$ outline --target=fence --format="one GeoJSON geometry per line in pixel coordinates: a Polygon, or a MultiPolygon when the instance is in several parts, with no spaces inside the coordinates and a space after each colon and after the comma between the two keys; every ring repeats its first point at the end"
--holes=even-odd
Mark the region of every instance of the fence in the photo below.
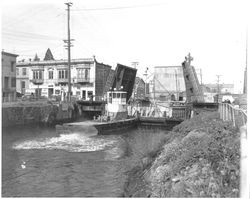
{"type": "Polygon", "coordinates": [[[225,103],[219,103],[219,108],[218,110],[220,114],[220,118],[224,121],[231,121],[235,127],[240,128],[242,126],[246,125],[247,121],[247,115],[245,111],[241,109],[233,107],[231,104],[225,103]]]}
{"type": "Polygon", "coordinates": [[[128,106],[128,115],[133,116],[134,116],[139,113],[141,115],[139,116],[148,117],[165,117],[178,119],[182,119],[184,120],[189,118],[190,114],[190,110],[188,107],[184,106],[176,106],[170,107],[172,106],[166,106],[158,104],[154,103],[156,104],[152,104],[149,106],[140,106],[136,105],[128,106]]]}
{"type": "Polygon", "coordinates": [[[240,129],[241,138],[241,167],[240,192],[240,197],[243,198],[249,198],[249,194],[247,184],[247,134],[247,114],[244,110],[237,108],[236,108],[231,105],[227,103],[219,103],[219,108],[218,110],[220,114],[220,118],[224,121],[231,121],[235,127],[236,127],[240,129]]]}

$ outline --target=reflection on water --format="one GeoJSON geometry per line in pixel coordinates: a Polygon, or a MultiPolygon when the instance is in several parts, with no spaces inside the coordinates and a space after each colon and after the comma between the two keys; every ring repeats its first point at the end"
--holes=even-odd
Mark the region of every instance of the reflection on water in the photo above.
{"type": "Polygon", "coordinates": [[[68,134],[64,134],[58,135],[54,129],[40,128],[22,128],[15,129],[3,129],[3,134],[2,139],[3,143],[2,154],[2,196],[6,197],[8,196],[37,197],[41,196],[46,197],[75,197],[73,196],[84,197],[92,196],[99,197],[116,197],[123,195],[124,184],[127,178],[126,173],[131,167],[126,156],[126,143],[124,140],[127,135],[93,136],[90,137],[83,133],[75,132],[68,134]]]}

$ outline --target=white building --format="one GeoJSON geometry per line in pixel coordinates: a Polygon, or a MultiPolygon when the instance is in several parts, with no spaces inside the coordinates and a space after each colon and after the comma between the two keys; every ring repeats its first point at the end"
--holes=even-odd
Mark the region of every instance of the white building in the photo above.
{"type": "MultiPolygon", "coordinates": [[[[25,93],[32,93],[37,96],[42,96],[49,97],[53,95],[58,95],[66,97],[68,90],[68,60],[54,60],[54,59],[49,49],[48,50],[43,61],[40,61],[37,57],[34,61],[22,62],[17,63],[17,67],[19,71],[19,76],[17,77],[18,91],[23,91],[22,88],[26,88],[25,93]],[[28,81],[27,79],[23,80],[23,72],[20,76],[20,72],[26,68],[27,70],[26,76],[28,76],[28,81]]],[[[91,58],[81,59],[71,59],[71,87],[72,95],[79,99],[85,100],[89,100],[93,95],[93,100],[102,100],[104,93],[104,89],[106,82],[108,76],[111,70],[111,66],[100,63],[96,61],[95,57],[91,58]]]]}

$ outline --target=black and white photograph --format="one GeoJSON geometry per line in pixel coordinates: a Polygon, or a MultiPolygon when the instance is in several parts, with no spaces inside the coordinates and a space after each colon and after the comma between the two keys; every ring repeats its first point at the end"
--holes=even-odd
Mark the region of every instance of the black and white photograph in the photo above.
{"type": "Polygon", "coordinates": [[[121,197],[130,198],[249,198],[249,172],[247,168],[249,139],[247,139],[247,80],[249,21],[249,0],[21,0],[1,0],[1,119],[1,198],[27,197],[72,198],[102,197],[115,198],[121,197]]]}

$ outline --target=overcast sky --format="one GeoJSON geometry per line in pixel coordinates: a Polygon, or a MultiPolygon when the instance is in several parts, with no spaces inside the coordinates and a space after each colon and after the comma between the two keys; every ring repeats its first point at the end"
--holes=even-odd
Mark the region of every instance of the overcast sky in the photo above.
{"type": "MultiPolygon", "coordinates": [[[[97,61],[114,66],[118,63],[131,66],[131,62],[139,61],[138,72],[140,77],[148,66],[149,72],[153,72],[154,66],[162,66],[181,65],[189,51],[194,58],[193,65],[197,68],[202,68],[203,83],[215,83],[219,74],[222,83],[235,83],[238,90],[242,90],[243,75],[246,64],[246,39],[249,17],[247,13],[247,0],[139,0],[72,0],[71,15],[71,38],[75,39],[72,50],[72,58],[86,58],[96,56],[97,61]]],[[[53,0],[48,1],[28,0],[17,1],[11,0],[2,0],[2,49],[19,55],[18,59],[34,58],[36,52],[42,60],[48,47],[51,49],[55,59],[67,59],[67,54],[62,40],[67,38],[67,15],[65,1],[53,0]]]]}

